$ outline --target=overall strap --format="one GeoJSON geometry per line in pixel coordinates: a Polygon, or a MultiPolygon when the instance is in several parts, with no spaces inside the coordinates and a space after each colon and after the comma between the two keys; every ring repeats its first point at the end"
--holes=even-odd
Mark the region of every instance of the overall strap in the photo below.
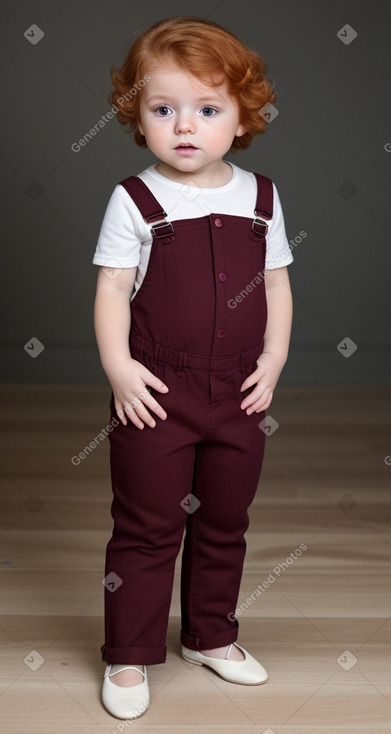
{"type": "Polygon", "coordinates": [[[159,239],[164,244],[169,244],[175,240],[175,236],[174,229],[171,223],[166,221],[167,214],[142,179],[136,176],[131,176],[119,182],[125,189],[133,200],[140,211],[144,219],[148,224],[155,223],[151,227],[152,235],[159,239]]]}
{"type": "Polygon", "coordinates": [[[249,235],[256,239],[257,239],[259,235],[264,237],[267,234],[269,225],[264,221],[258,218],[261,216],[266,219],[271,219],[273,215],[273,185],[271,179],[258,173],[254,172],[257,183],[257,196],[255,210],[254,208],[255,217],[252,224],[252,231],[249,235]]]}

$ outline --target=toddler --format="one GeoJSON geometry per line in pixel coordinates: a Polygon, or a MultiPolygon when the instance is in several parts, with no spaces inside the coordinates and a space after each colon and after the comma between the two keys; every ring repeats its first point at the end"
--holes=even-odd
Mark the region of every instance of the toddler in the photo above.
{"type": "Polygon", "coordinates": [[[263,174],[247,171],[223,158],[228,153],[247,149],[255,135],[266,132],[265,109],[277,97],[263,59],[227,30],[204,19],[182,16],[158,21],[134,42],[121,68],[112,70],[113,89],[109,96],[121,124],[128,126],[139,146],[149,149],[158,160],[137,175],[130,175],[115,186],[104,215],[93,263],[99,266],[94,314],[95,331],[101,362],[111,386],[110,461],[114,528],[106,550],[105,587],[105,636],[101,657],[107,664],[103,680],[102,703],[117,718],[137,718],[150,704],[146,666],[165,662],[167,629],[176,560],[184,535],[181,571],[181,655],[190,663],[206,666],[232,684],[259,685],[268,679],[262,664],[237,643],[239,625],[235,616],[245,556],[249,506],[255,496],[263,462],[265,438],[262,422],[288,355],[292,316],[292,299],[287,269],[293,258],[287,240],[281,203],[275,184],[263,174]]]}

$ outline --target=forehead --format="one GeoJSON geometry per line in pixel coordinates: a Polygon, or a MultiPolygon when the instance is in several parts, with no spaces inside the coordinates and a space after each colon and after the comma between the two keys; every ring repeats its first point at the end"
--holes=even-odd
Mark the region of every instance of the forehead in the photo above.
{"type": "Polygon", "coordinates": [[[184,92],[199,96],[209,96],[213,95],[222,96],[229,96],[227,80],[222,73],[216,73],[206,77],[204,81],[171,59],[160,60],[153,58],[146,65],[146,72],[150,75],[151,79],[144,89],[144,95],[149,97],[158,90],[164,91],[172,93],[179,92],[183,94],[184,92]]]}

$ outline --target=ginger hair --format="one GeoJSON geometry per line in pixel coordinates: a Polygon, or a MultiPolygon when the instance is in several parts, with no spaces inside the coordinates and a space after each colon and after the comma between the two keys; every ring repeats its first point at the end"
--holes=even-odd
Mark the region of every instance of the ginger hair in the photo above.
{"type": "Polygon", "coordinates": [[[263,106],[276,100],[278,94],[273,90],[274,81],[265,75],[268,69],[266,61],[253,50],[245,45],[234,35],[220,26],[208,20],[191,16],[179,16],[158,21],[136,39],[129,50],[122,66],[112,66],[110,72],[113,87],[108,96],[109,103],[116,108],[119,122],[128,127],[127,132],[134,133],[135,143],[141,147],[147,147],[145,138],[138,129],[140,100],[149,64],[154,60],[158,62],[173,61],[203,82],[212,86],[216,83],[216,74],[221,84],[221,74],[226,79],[229,92],[238,101],[239,121],[247,130],[241,137],[235,136],[230,151],[235,152],[249,148],[254,135],[266,133],[268,122],[258,113],[263,106]]]}

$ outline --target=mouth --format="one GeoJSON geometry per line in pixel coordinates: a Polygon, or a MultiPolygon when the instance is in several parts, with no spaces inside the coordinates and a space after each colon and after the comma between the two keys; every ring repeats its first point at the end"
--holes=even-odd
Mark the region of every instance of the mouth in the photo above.
{"type": "Polygon", "coordinates": [[[192,149],[196,150],[197,149],[196,146],[195,146],[190,143],[181,143],[175,147],[176,150],[187,149],[192,149]]]}

